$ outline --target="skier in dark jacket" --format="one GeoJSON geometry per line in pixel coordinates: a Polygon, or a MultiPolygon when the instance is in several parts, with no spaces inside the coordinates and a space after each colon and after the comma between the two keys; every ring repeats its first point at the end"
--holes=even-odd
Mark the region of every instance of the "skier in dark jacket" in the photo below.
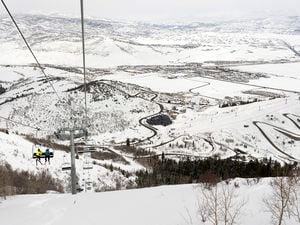
{"type": "Polygon", "coordinates": [[[50,166],[50,150],[47,148],[45,152],[45,165],[47,162],[47,160],[50,166]]]}

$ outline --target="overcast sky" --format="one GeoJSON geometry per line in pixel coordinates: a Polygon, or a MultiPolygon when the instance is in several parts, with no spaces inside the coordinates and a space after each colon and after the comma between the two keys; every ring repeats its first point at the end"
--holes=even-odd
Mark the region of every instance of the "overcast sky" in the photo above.
{"type": "MultiPolygon", "coordinates": [[[[300,15],[300,0],[84,0],[86,16],[119,20],[137,20],[156,21],[189,19],[195,19],[203,17],[209,17],[253,15],[300,15]]],[[[80,16],[79,11],[80,0],[4,0],[13,13],[34,13],[38,12],[45,13],[55,13],[80,16]]],[[[0,14],[6,13],[1,5],[0,14]]]]}

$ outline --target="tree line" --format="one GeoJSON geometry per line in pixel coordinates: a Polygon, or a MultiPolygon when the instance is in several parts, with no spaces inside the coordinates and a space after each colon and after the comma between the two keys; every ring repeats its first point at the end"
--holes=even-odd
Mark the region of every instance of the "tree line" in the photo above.
{"type": "Polygon", "coordinates": [[[136,182],[139,187],[148,187],[161,185],[178,184],[202,182],[205,183],[214,183],[231,178],[239,177],[244,178],[276,177],[277,176],[287,176],[296,168],[297,164],[285,164],[283,165],[276,161],[269,159],[258,160],[258,159],[246,161],[235,160],[231,158],[225,159],[209,158],[201,160],[191,160],[188,158],[185,160],[176,161],[171,159],[167,159],[162,156],[162,160],[157,157],[152,158],[143,163],[147,165],[150,169],[136,172],[137,177],[136,182]]]}
{"type": "Polygon", "coordinates": [[[39,194],[46,193],[46,191],[51,190],[61,192],[63,192],[63,188],[59,181],[51,177],[49,173],[45,171],[35,174],[33,172],[13,170],[9,164],[5,163],[5,164],[0,165],[0,197],[4,197],[4,199],[7,195],[22,194],[39,194]]]}

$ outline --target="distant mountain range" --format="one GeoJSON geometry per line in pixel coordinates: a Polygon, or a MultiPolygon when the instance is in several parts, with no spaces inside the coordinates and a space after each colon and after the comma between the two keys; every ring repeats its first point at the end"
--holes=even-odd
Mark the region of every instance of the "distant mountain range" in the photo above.
{"type": "MultiPolygon", "coordinates": [[[[179,24],[156,24],[132,22],[120,22],[108,20],[90,19],[85,19],[87,66],[98,67],[108,67],[117,65],[158,64],[168,64],[217,60],[257,60],[262,58],[258,50],[271,51],[270,58],[266,58],[264,53],[264,60],[278,59],[278,55],[273,52],[285,48],[279,40],[283,39],[287,42],[286,37],[300,34],[300,17],[290,17],[251,19],[204,22],[183,23],[179,24]]],[[[43,63],[70,65],[81,65],[81,30],[80,19],[67,17],[36,15],[17,15],[16,20],[34,50],[43,63]]],[[[2,53],[0,57],[0,64],[27,64],[33,62],[16,30],[8,17],[0,17],[0,49],[2,53]]],[[[281,58],[286,59],[292,57],[280,54],[281,58]]]]}

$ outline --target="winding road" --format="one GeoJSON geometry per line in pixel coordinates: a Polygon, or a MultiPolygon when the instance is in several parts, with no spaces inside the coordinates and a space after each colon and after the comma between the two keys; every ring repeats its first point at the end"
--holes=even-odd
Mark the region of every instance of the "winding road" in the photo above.
{"type": "MultiPolygon", "coordinates": [[[[129,97],[137,97],[142,98],[148,101],[156,103],[159,107],[159,111],[153,114],[143,117],[139,119],[139,124],[154,133],[150,136],[133,142],[133,144],[137,145],[150,140],[158,134],[158,129],[151,125],[146,122],[146,120],[154,116],[156,116],[162,113],[164,109],[163,105],[155,101],[158,96],[158,94],[154,92],[150,91],[142,91],[134,95],[129,95],[129,97]],[[138,96],[144,93],[154,95],[147,98],[143,96],[138,96]]],[[[273,127],[273,129],[289,138],[297,141],[300,140],[300,134],[297,134],[290,131],[274,125],[265,122],[255,121],[251,122],[254,124],[264,137],[277,151],[281,153],[282,156],[278,156],[282,158],[282,159],[287,160],[299,162],[300,160],[287,153],[275,144],[271,139],[264,131],[260,125],[262,124],[267,125],[273,127]]],[[[264,86],[250,84],[239,82],[229,81],[216,79],[209,77],[204,77],[211,80],[215,80],[249,86],[252,87],[265,89],[265,88],[273,90],[282,91],[300,94],[300,91],[289,90],[277,88],[272,88],[264,86]]],[[[195,80],[193,81],[198,82],[203,84],[189,89],[189,93],[196,94],[194,90],[202,88],[210,85],[210,82],[206,82],[195,80]]],[[[290,120],[299,130],[300,126],[296,121],[290,117],[291,115],[296,116],[296,115],[286,113],[282,115],[290,120]]],[[[195,157],[194,155],[181,153],[165,153],[165,155],[171,155],[191,157],[191,156],[195,157]]],[[[150,155],[135,157],[136,158],[147,158],[162,155],[158,154],[154,155],[152,154],[150,155]]],[[[156,148],[160,146],[165,145],[180,137],[180,136],[176,138],[153,147],[156,148]]],[[[208,96],[204,96],[198,93],[197,95],[217,101],[221,100],[219,99],[208,96]]],[[[214,144],[219,144],[212,141],[211,142],[207,141],[211,145],[213,150],[215,149],[214,144]]],[[[203,156],[199,156],[199,158],[203,158],[203,156]]],[[[186,78],[188,80],[194,80],[190,79],[186,78]]]]}
{"type": "Polygon", "coordinates": [[[300,129],[300,125],[295,121],[291,118],[288,116],[291,115],[297,117],[300,119],[300,116],[294,115],[296,114],[284,113],[283,116],[290,120],[298,129],[300,129]]]}
{"type": "Polygon", "coordinates": [[[189,80],[200,83],[204,83],[203,84],[193,88],[189,89],[189,92],[205,98],[212,99],[218,101],[222,100],[221,99],[209,96],[203,95],[201,95],[201,94],[197,92],[198,93],[192,92],[197,89],[198,89],[211,85],[211,83],[202,81],[200,81],[192,79],[184,78],[187,80],[189,80]]]}
{"type": "Polygon", "coordinates": [[[259,125],[260,124],[264,124],[272,127],[277,131],[285,135],[286,136],[295,140],[300,140],[300,134],[297,134],[289,131],[280,127],[264,122],[257,121],[253,121],[254,126],[256,126],[261,133],[268,142],[278,151],[287,157],[288,157],[288,159],[293,161],[300,162],[300,160],[285,152],[274,143],[264,131],[259,125]]]}
{"type": "Polygon", "coordinates": [[[156,103],[159,107],[160,109],[157,113],[143,117],[140,119],[139,120],[139,124],[148,129],[152,131],[153,133],[152,135],[144,139],[139,140],[134,144],[138,144],[151,139],[157,135],[157,129],[146,122],[147,119],[158,115],[162,113],[164,109],[163,105],[155,101],[155,100],[158,96],[158,94],[157,93],[149,92],[148,93],[154,94],[154,97],[153,97],[148,101],[156,103]]]}

